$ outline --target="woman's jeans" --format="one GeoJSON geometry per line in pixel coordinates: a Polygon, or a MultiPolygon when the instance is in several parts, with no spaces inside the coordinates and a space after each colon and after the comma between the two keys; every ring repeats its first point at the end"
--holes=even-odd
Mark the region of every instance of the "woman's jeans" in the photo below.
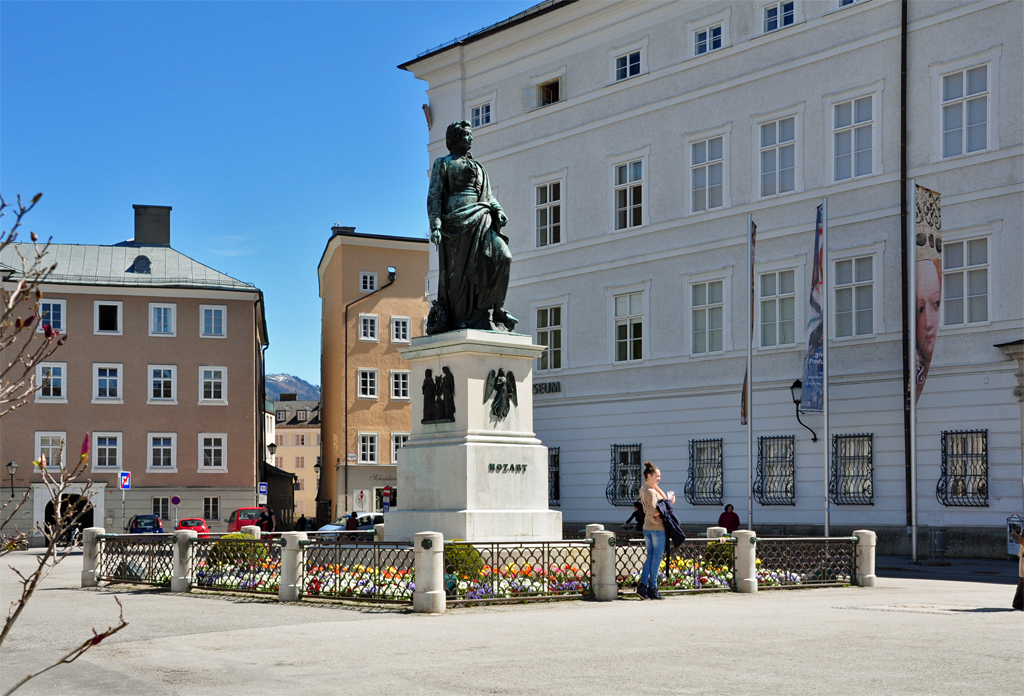
{"type": "Polygon", "coordinates": [[[661,561],[664,555],[666,540],[666,533],[661,530],[643,530],[647,551],[647,556],[642,568],[639,582],[651,588],[658,588],[658,577],[661,561]]]}

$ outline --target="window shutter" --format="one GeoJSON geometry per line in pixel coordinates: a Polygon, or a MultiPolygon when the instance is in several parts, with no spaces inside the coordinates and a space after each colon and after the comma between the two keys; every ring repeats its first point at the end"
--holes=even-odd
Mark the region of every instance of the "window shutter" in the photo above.
{"type": "Polygon", "coordinates": [[[528,110],[536,108],[537,104],[537,86],[531,86],[523,89],[523,109],[528,110]]]}

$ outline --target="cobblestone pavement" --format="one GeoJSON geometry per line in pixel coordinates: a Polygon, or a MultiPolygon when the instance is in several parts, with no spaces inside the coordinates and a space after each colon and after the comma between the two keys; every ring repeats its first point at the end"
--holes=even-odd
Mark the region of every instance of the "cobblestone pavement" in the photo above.
{"type": "MultiPolygon", "coordinates": [[[[269,599],[201,594],[178,595],[138,587],[79,589],[80,554],[60,565],[29,605],[0,654],[0,687],[7,690],[22,674],[44,667],[96,628],[103,629],[116,621],[115,595],[122,600],[130,626],[73,664],[59,667],[28,684],[18,694],[338,694],[726,694],[964,694],[994,696],[1023,694],[1024,613],[1009,611],[1013,585],[915,577],[879,578],[880,587],[766,591],[753,595],[726,594],[678,596],[659,603],[625,599],[612,603],[572,602],[454,609],[441,616],[413,615],[400,610],[321,603],[283,604],[269,599]]],[[[18,588],[6,566],[0,574],[0,594],[9,602],[18,588]]],[[[35,560],[32,551],[8,555],[4,564],[27,570],[35,560]]]]}

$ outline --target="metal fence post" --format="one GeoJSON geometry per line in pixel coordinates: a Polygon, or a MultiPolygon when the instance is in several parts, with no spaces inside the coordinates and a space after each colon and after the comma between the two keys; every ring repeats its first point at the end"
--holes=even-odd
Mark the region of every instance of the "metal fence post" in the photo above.
{"type": "Polygon", "coordinates": [[[285,532],[281,534],[284,545],[281,552],[281,566],[279,582],[279,601],[299,601],[302,596],[302,570],[303,552],[301,542],[308,538],[305,532],[285,532]]]}
{"type": "Polygon", "coordinates": [[[748,530],[735,530],[732,535],[736,540],[734,551],[734,578],[736,590],[741,593],[755,593],[758,589],[756,562],[756,547],[755,532],[748,530]]]}
{"type": "Polygon", "coordinates": [[[591,588],[595,601],[612,601],[617,599],[618,591],[616,580],[616,556],[615,533],[607,531],[593,531],[593,545],[591,549],[591,588]]]}
{"type": "Polygon", "coordinates": [[[83,535],[83,567],[81,575],[81,587],[94,587],[99,585],[99,569],[101,558],[101,538],[105,533],[105,529],[100,527],[85,528],[83,535]]]}
{"type": "Polygon", "coordinates": [[[876,587],[875,567],[876,533],[869,530],[857,530],[852,533],[858,539],[856,550],[856,585],[863,587],[876,587]]]}
{"type": "Polygon", "coordinates": [[[173,553],[172,570],[170,586],[172,592],[189,592],[191,587],[192,553],[192,540],[198,538],[197,532],[189,530],[175,531],[175,542],[173,546],[173,553]]]}
{"type": "Polygon", "coordinates": [[[706,528],[706,537],[709,539],[726,537],[728,531],[723,527],[715,526],[706,528]]]}
{"type": "Polygon", "coordinates": [[[446,606],[446,600],[444,582],[444,536],[439,532],[421,532],[414,535],[414,548],[415,590],[413,594],[413,611],[417,613],[444,613],[446,606]]]}
{"type": "Polygon", "coordinates": [[[604,524],[586,524],[585,539],[594,539],[594,532],[604,531],[604,524]]]}
{"type": "Polygon", "coordinates": [[[241,533],[248,534],[258,540],[261,538],[261,527],[254,525],[249,525],[241,527],[241,533]]]}

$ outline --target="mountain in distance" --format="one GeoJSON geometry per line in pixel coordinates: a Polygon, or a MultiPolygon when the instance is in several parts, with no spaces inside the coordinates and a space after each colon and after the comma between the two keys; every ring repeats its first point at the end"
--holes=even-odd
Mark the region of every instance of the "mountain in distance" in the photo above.
{"type": "Polygon", "coordinates": [[[320,385],[313,385],[297,377],[286,374],[266,375],[265,381],[267,396],[272,401],[279,400],[280,393],[295,393],[300,401],[320,401],[320,385]]]}

